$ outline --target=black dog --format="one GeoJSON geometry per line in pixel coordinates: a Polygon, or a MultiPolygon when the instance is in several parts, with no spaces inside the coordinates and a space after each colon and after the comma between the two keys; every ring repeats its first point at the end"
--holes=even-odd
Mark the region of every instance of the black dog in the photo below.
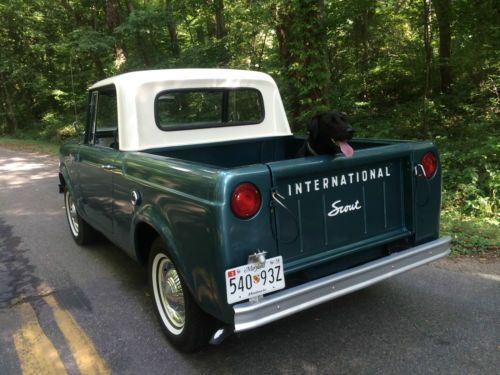
{"type": "Polygon", "coordinates": [[[352,138],[354,131],[347,122],[343,114],[335,111],[320,113],[311,118],[307,126],[309,135],[307,141],[298,152],[298,156],[306,156],[328,154],[334,154],[341,152],[347,157],[351,157],[354,152],[352,148],[347,142],[352,138]]]}

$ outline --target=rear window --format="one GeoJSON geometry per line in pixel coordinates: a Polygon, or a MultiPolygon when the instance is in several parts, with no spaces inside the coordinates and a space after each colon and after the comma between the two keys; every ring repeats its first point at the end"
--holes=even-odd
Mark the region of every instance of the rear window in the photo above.
{"type": "Polygon", "coordinates": [[[163,130],[176,130],[200,128],[241,125],[260,124],[264,118],[264,110],[262,96],[258,89],[244,88],[228,89],[196,89],[164,91],[157,95],[155,102],[155,115],[157,126],[163,130]]]}

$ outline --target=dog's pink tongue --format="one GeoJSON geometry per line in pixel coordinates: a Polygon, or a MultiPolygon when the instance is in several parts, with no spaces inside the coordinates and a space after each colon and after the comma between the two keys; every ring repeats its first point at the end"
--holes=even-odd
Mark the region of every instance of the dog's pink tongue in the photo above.
{"type": "Polygon", "coordinates": [[[352,157],[354,153],[354,151],[352,147],[346,142],[338,142],[338,144],[340,148],[342,153],[347,157],[352,157]]]}

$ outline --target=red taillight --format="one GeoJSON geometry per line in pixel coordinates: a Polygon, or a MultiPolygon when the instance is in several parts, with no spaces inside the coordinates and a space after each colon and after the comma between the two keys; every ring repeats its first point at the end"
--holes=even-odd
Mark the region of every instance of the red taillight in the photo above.
{"type": "Polygon", "coordinates": [[[429,179],[433,177],[434,176],[437,169],[437,160],[436,155],[432,152],[427,152],[423,157],[421,161],[421,166],[422,164],[425,173],[425,177],[429,179]]]}
{"type": "Polygon", "coordinates": [[[260,193],[256,186],[250,183],[242,183],[235,188],[232,194],[231,199],[231,207],[234,214],[238,217],[242,219],[246,219],[251,217],[257,213],[261,205],[261,198],[260,193]]]}

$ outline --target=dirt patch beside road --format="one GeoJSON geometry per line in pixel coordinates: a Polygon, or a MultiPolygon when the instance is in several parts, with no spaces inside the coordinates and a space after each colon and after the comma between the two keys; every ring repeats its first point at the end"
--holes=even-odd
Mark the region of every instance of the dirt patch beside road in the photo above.
{"type": "Polygon", "coordinates": [[[6,149],[13,151],[16,151],[24,153],[33,153],[43,155],[57,156],[59,147],[58,144],[35,140],[31,141],[27,140],[6,138],[0,137],[0,147],[6,149]]]}
{"type": "Polygon", "coordinates": [[[433,263],[433,266],[443,269],[451,270],[451,271],[474,274],[481,276],[487,275],[496,276],[490,278],[500,280],[500,262],[499,258],[494,258],[490,257],[486,258],[477,258],[467,257],[463,257],[449,258],[443,259],[433,263]]]}

